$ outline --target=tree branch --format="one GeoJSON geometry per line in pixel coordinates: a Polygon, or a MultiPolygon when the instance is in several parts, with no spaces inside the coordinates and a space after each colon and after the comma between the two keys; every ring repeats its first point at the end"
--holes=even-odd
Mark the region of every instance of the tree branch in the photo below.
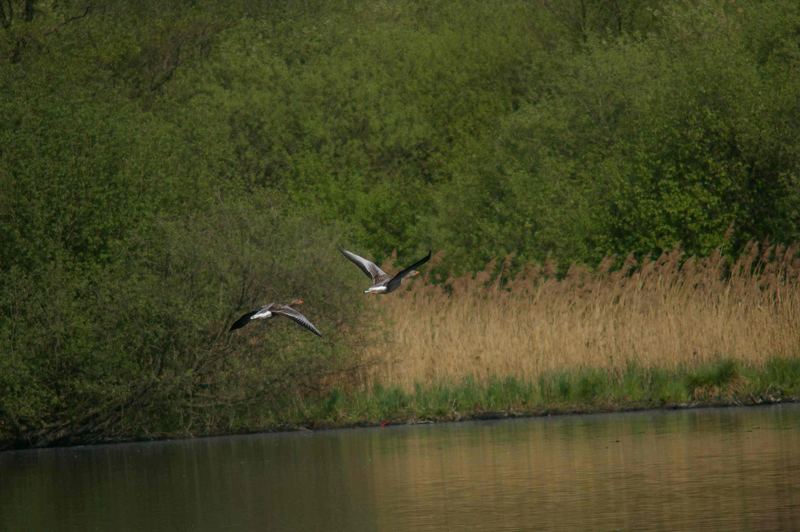
{"type": "Polygon", "coordinates": [[[86,17],[89,13],[91,11],[92,5],[88,4],[85,8],[82,13],[68,18],[58,25],[44,31],[43,34],[45,36],[49,35],[58,31],[65,26],[73,22],[81,19],[86,17]]]}

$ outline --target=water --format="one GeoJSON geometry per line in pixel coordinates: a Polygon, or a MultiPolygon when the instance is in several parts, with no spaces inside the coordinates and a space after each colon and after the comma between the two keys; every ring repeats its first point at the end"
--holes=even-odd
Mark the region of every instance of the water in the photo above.
{"type": "Polygon", "coordinates": [[[647,529],[665,530],[688,529],[800,529],[800,404],[769,407],[720,409],[541,418],[486,422],[247,436],[0,453],[0,530],[396,530],[647,529]]]}

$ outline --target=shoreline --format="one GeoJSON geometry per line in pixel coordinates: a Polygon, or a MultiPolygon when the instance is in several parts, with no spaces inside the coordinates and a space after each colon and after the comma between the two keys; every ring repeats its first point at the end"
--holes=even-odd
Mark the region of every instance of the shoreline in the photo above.
{"type": "Polygon", "coordinates": [[[545,373],[532,380],[509,376],[480,379],[468,376],[458,380],[442,380],[416,384],[408,388],[378,384],[343,388],[331,387],[313,394],[295,395],[256,405],[241,417],[225,417],[208,425],[157,424],[125,427],[125,418],[120,419],[120,425],[49,441],[25,439],[22,435],[3,434],[0,440],[0,452],[18,450],[180,439],[248,434],[440,423],[465,421],[658,410],[672,410],[708,407],[753,406],[800,401],[800,357],[771,359],[759,365],[723,358],[690,367],[680,366],[670,369],[629,364],[622,368],[572,368],[545,373]]]}
{"type": "Polygon", "coordinates": [[[311,432],[324,432],[338,430],[374,429],[378,428],[475,422],[574,416],[623,414],[629,413],[664,412],[683,410],[767,407],[785,404],[800,404],[800,397],[792,396],[754,401],[698,401],[687,403],[666,404],[661,406],[638,405],[600,406],[595,408],[575,406],[562,408],[558,407],[527,411],[484,411],[469,413],[455,417],[426,418],[414,418],[376,421],[372,420],[365,420],[343,423],[316,423],[280,426],[255,430],[231,431],[215,433],[195,434],[101,440],[91,442],[33,447],[8,447],[0,448],[0,455],[17,452],[64,449],[83,447],[96,447],[143,443],[160,443],[235,437],[277,434],[289,434],[311,432]]]}
{"type": "Polygon", "coordinates": [[[754,402],[697,402],[651,406],[629,405],[593,408],[556,408],[528,411],[486,411],[466,414],[452,418],[422,418],[416,419],[356,422],[352,424],[321,424],[317,426],[299,426],[290,428],[229,434],[221,434],[199,437],[220,437],[253,434],[308,432],[365,428],[380,428],[392,426],[404,426],[427,425],[512,419],[528,419],[550,417],[560,417],[621,414],[639,412],[665,412],[683,410],[766,407],[784,404],[800,404],[800,397],[788,397],[754,402]]]}

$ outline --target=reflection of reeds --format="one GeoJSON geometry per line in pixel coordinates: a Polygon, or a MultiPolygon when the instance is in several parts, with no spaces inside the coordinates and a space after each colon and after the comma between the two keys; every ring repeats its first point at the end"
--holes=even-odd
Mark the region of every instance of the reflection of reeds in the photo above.
{"type": "Polygon", "coordinates": [[[757,522],[759,529],[795,528],[800,494],[796,488],[796,477],[777,473],[799,465],[796,433],[781,429],[798,420],[796,411],[762,410],[739,412],[724,410],[687,411],[668,416],[629,415],[610,418],[555,418],[524,423],[480,424],[429,431],[367,432],[372,450],[360,452],[373,458],[370,488],[376,501],[392,500],[393,504],[380,505],[376,529],[398,529],[401,521],[409,529],[469,530],[479,528],[513,530],[532,529],[641,529],[667,522],[675,529],[700,528],[698,516],[711,516],[716,526],[735,530],[757,522]],[[718,496],[736,489],[737,496],[718,496]]]}
{"type": "Polygon", "coordinates": [[[631,362],[644,367],[676,368],[681,365],[703,363],[722,357],[758,365],[770,358],[800,356],[800,260],[797,247],[751,245],[732,265],[719,252],[703,259],[685,258],[678,249],[639,263],[629,257],[620,269],[611,270],[612,259],[604,261],[596,271],[574,266],[559,280],[552,266],[530,266],[501,285],[493,277],[494,264],[475,275],[450,279],[443,286],[417,281],[401,293],[376,299],[375,304],[381,306],[390,334],[366,350],[368,359],[378,362],[371,366],[367,381],[410,389],[415,383],[424,384],[473,376],[479,380],[507,375],[530,381],[545,373],[576,368],[621,369],[631,362]]]}

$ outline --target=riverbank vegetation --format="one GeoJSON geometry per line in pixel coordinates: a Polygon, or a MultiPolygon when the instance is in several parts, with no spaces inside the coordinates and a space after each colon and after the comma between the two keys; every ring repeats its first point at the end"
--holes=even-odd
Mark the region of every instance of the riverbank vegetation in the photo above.
{"type": "Polygon", "coordinates": [[[546,372],[533,381],[510,376],[504,378],[492,377],[482,380],[471,377],[454,380],[446,379],[425,385],[418,384],[411,389],[375,384],[369,389],[345,392],[335,388],[322,397],[303,397],[269,419],[269,425],[280,428],[323,428],[504,418],[509,417],[626,411],[639,409],[758,405],[800,400],[800,361],[795,357],[789,359],[771,358],[759,365],[722,358],[708,363],[683,364],[673,369],[641,366],[632,361],[620,370],[574,368],[546,372]]]}
{"type": "Polygon", "coordinates": [[[751,245],[736,261],[727,261],[718,251],[705,258],[685,257],[679,248],[639,263],[630,257],[616,270],[610,257],[595,271],[573,266],[562,278],[553,264],[528,268],[504,279],[492,265],[476,275],[453,278],[444,283],[418,282],[397,296],[372,301],[389,325],[383,341],[369,345],[364,355],[369,363],[357,386],[332,382],[329,393],[294,405],[280,423],[317,426],[439,420],[700,405],[748,405],[800,399],[800,258],[795,247],[751,245]]]}
{"type": "Polygon", "coordinates": [[[681,383],[708,364],[734,364],[736,384],[793,364],[798,355],[796,248],[800,233],[800,11],[796,1],[520,1],[276,2],[13,0],[0,3],[0,303],[0,448],[263,429],[318,404],[468,386],[487,392],[495,383],[512,382],[521,390],[562,374],[577,382],[596,371],[612,384],[631,367],[671,375],[681,383]],[[364,279],[335,249],[340,244],[382,262],[396,252],[400,263],[437,249],[439,261],[407,293],[370,301],[360,292],[364,279]],[[226,334],[231,320],[255,304],[304,298],[303,312],[325,333],[322,341],[279,324],[226,334]]]}

